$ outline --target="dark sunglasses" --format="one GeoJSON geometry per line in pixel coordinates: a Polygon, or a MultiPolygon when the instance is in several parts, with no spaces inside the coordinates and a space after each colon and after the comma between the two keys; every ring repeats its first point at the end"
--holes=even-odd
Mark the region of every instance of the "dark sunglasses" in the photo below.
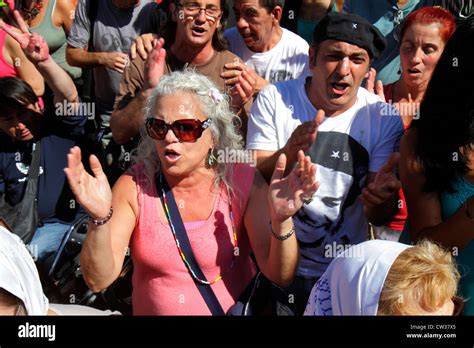
{"type": "Polygon", "coordinates": [[[188,119],[183,119],[177,120],[170,124],[168,124],[163,120],[152,118],[148,118],[146,121],[146,130],[148,135],[152,138],[158,140],[163,140],[170,129],[171,129],[180,142],[196,142],[201,136],[204,130],[210,127],[212,120],[208,118],[204,121],[188,119]]]}

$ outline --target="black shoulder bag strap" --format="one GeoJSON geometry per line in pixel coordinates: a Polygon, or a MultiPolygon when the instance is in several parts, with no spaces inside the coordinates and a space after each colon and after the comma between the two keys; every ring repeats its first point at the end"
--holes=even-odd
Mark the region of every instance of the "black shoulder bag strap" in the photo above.
{"type": "Polygon", "coordinates": [[[33,156],[29,168],[26,181],[27,181],[22,200],[19,204],[15,221],[12,227],[14,228],[14,233],[16,234],[26,243],[30,242],[37,228],[39,218],[37,208],[37,192],[40,163],[41,153],[41,142],[37,141],[34,145],[33,156]]]}
{"type": "MultiPolygon", "coordinates": [[[[160,179],[160,175],[170,215],[174,225],[176,234],[180,243],[181,249],[193,270],[200,279],[207,280],[195,258],[188,238],[187,233],[171,190],[166,180],[163,175],[158,173],[156,183],[157,190],[161,190],[160,179]]],[[[199,283],[193,279],[193,281],[201,294],[213,316],[223,316],[225,313],[220,304],[215,294],[210,285],[199,283]]],[[[163,197],[160,194],[160,199],[164,208],[163,197]]]]}

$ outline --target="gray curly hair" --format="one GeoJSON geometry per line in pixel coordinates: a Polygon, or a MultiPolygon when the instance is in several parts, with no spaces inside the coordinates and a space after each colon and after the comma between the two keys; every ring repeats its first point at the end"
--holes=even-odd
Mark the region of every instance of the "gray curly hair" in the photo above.
{"type": "MultiPolygon", "coordinates": [[[[153,90],[152,95],[148,98],[147,105],[144,110],[145,117],[150,119],[153,115],[153,110],[158,98],[162,96],[170,95],[180,92],[184,92],[191,93],[197,96],[200,101],[201,107],[205,115],[212,120],[210,128],[214,145],[214,153],[218,153],[227,149],[242,150],[244,144],[242,136],[237,132],[241,124],[241,120],[230,110],[230,99],[227,95],[219,93],[216,85],[207,77],[198,73],[191,69],[187,69],[183,71],[177,71],[162,77],[157,87],[153,90]]],[[[153,183],[161,165],[156,149],[154,141],[146,132],[145,126],[142,126],[140,133],[142,138],[133,156],[133,163],[143,163],[145,167],[145,174],[147,181],[147,185],[153,183]]],[[[216,174],[215,185],[216,189],[222,182],[226,186],[229,192],[233,192],[232,184],[229,180],[232,176],[232,166],[219,162],[214,169],[216,174]]]]}

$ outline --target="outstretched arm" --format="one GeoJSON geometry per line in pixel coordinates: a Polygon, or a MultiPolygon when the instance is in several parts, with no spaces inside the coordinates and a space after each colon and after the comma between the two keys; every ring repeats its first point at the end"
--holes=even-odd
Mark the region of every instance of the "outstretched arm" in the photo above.
{"type": "Polygon", "coordinates": [[[98,226],[90,222],[86,240],[81,252],[81,267],[86,283],[93,292],[98,292],[108,287],[120,274],[130,238],[134,228],[137,214],[136,186],[130,175],[122,175],[115,185],[112,193],[107,179],[98,160],[95,156],[91,156],[90,161],[93,177],[85,170],[81,160],[81,150],[77,147],[73,147],[68,155],[68,167],[64,170],[73,193],[80,204],[88,213],[91,218],[98,220],[102,219],[108,215],[113,206],[113,213],[108,223],[98,226]]]}

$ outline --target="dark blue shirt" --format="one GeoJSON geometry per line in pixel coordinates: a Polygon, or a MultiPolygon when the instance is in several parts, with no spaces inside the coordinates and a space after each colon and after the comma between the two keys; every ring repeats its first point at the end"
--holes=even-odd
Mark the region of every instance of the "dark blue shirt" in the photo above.
{"type": "MultiPolygon", "coordinates": [[[[72,223],[78,215],[84,213],[75,199],[70,189],[63,170],[67,165],[67,155],[71,147],[77,144],[84,133],[84,127],[88,117],[80,116],[68,116],[58,117],[50,115],[45,115],[42,121],[41,133],[39,137],[41,144],[41,153],[37,195],[38,201],[38,212],[41,223],[51,223],[55,222],[72,223]]],[[[6,194],[6,200],[11,204],[16,204],[21,201],[26,185],[26,179],[32,156],[33,145],[36,139],[27,142],[15,141],[0,130],[0,194],[6,194]]]]}

